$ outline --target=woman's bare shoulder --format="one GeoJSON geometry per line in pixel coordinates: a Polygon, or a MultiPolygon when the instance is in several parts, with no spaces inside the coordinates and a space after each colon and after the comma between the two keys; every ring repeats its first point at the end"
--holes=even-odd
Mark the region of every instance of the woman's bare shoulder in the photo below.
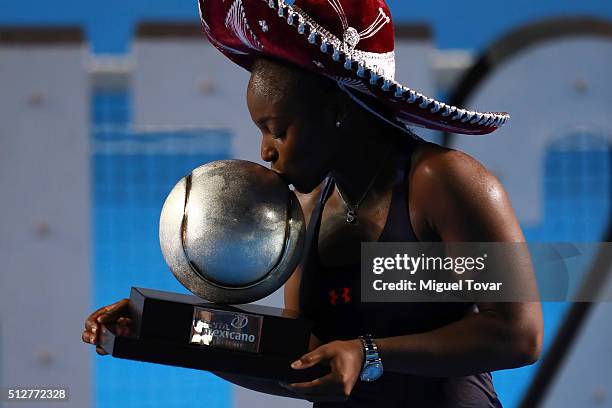
{"type": "Polygon", "coordinates": [[[465,183],[472,184],[493,183],[497,182],[495,176],[490,172],[476,159],[464,152],[435,144],[428,142],[419,145],[412,154],[411,170],[411,180],[416,187],[420,185],[427,188],[431,188],[437,185],[447,188],[452,186],[459,187],[465,187],[465,183]]]}
{"type": "Polygon", "coordinates": [[[501,241],[522,239],[520,229],[507,193],[498,179],[477,160],[466,153],[433,144],[427,143],[414,152],[411,170],[410,203],[415,207],[414,211],[421,217],[421,223],[441,237],[445,236],[457,240],[488,240],[501,241]]]}

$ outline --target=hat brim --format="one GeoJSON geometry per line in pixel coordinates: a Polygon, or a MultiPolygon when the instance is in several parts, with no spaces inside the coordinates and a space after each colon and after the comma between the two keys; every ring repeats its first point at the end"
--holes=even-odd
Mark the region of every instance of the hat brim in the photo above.
{"type": "Polygon", "coordinates": [[[352,59],[350,54],[344,51],[340,40],[321,27],[301,9],[278,0],[261,0],[217,2],[199,0],[202,28],[212,44],[235,63],[250,71],[255,58],[270,57],[283,60],[333,80],[358,103],[375,114],[404,130],[409,130],[411,125],[446,132],[471,135],[483,135],[488,134],[503,126],[510,119],[506,112],[479,112],[448,105],[422,94],[387,77],[366,62],[352,59]],[[373,99],[385,105],[385,116],[370,104],[373,99]]]}

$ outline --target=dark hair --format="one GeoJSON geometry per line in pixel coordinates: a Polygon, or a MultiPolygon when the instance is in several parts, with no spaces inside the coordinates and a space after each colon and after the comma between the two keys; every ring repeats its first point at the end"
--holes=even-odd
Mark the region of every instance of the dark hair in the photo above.
{"type": "Polygon", "coordinates": [[[272,97],[279,97],[289,89],[316,91],[326,94],[331,92],[338,91],[337,85],[331,80],[324,76],[316,74],[294,65],[289,64],[283,61],[267,57],[260,57],[254,61],[250,68],[251,74],[251,85],[255,87],[262,86],[266,87],[265,92],[272,97]]]}

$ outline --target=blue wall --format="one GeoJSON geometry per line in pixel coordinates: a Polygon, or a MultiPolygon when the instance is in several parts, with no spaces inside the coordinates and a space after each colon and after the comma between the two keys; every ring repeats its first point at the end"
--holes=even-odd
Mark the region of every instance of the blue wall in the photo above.
{"type": "MultiPolygon", "coordinates": [[[[92,93],[91,107],[92,143],[94,150],[91,158],[93,270],[93,309],[129,296],[130,286],[152,288],[182,293],[189,293],[169,271],[163,259],[159,243],[159,215],[166,196],[178,181],[193,169],[207,162],[230,158],[232,134],[222,130],[205,130],[139,133],[130,129],[132,102],[129,91],[96,91],[92,93]],[[189,154],[173,153],[167,146],[187,146],[189,154]],[[221,151],[207,151],[207,140],[215,140],[221,151]],[[156,144],[155,153],[149,153],[156,144]]],[[[90,405],[100,408],[113,407],[147,408],[189,406],[195,401],[205,401],[204,406],[211,408],[230,408],[233,402],[230,384],[208,372],[108,358],[100,358],[92,353],[95,380],[94,384],[95,402],[90,405]]]]}
{"type": "MultiPolygon", "coordinates": [[[[396,0],[388,0],[389,5],[396,21],[429,21],[433,26],[437,45],[442,48],[482,48],[502,34],[524,23],[551,16],[574,14],[583,14],[612,19],[612,0],[574,0],[536,1],[530,0],[498,1],[476,0],[465,2],[431,2],[396,0]]],[[[192,19],[198,21],[197,0],[108,0],[100,2],[72,0],[34,1],[0,0],[0,25],[15,24],[76,24],[84,26],[95,52],[126,53],[135,22],[147,19],[178,20],[192,19]]]]}

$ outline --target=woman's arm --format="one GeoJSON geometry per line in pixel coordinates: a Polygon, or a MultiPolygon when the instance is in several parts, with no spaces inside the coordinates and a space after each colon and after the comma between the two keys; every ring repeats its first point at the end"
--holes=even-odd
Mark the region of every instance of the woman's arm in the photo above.
{"type": "MultiPolygon", "coordinates": [[[[543,332],[542,314],[539,302],[478,303],[479,312],[469,314],[458,321],[425,333],[376,339],[385,371],[424,376],[446,377],[467,375],[521,366],[534,362],[540,355],[543,332]]],[[[505,191],[496,178],[477,162],[464,153],[436,147],[427,149],[412,164],[410,189],[410,214],[415,232],[421,241],[470,242],[524,242],[525,240],[505,191]]],[[[309,382],[289,384],[289,388],[312,400],[347,399],[359,376],[363,359],[363,349],[360,339],[346,341],[334,341],[321,346],[303,356],[291,366],[296,369],[303,369],[324,361],[331,366],[332,372],[326,376],[309,382]]],[[[526,252],[513,258],[515,277],[529,292],[538,293],[528,253],[526,252]]]]}
{"type": "MultiPolygon", "coordinates": [[[[385,370],[426,376],[456,376],[516,367],[533,363],[538,359],[541,348],[543,332],[541,309],[539,302],[525,302],[505,303],[478,303],[479,313],[472,313],[460,320],[427,333],[378,339],[378,343],[385,370]]],[[[422,228],[429,229],[444,242],[524,242],[525,240],[507,195],[499,181],[481,165],[466,154],[451,150],[436,150],[423,154],[413,168],[410,196],[413,205],[422,216],[417,219],[422,228]]],[[[520,255],[521,259],[513,258],[513,277],[529,290],[537,292],[528,251],[524,250],[520,255]]]]}
{"type": "Polygon", "coordinates": [[[506,304],[505,311],[500,312],[499,304],[477,314],[473,314],[436,330],[421,334],[381,338],[376,340],[385,371],[435,377],[461,376],[484,372],[518,367],[534,363],[538,359],[541,346],[541,329],[534,320],[520,315],[538,313],[531,305],[517,304],[506,304]],[[515,314],[515,320],[508,317],[515,314]]]}

